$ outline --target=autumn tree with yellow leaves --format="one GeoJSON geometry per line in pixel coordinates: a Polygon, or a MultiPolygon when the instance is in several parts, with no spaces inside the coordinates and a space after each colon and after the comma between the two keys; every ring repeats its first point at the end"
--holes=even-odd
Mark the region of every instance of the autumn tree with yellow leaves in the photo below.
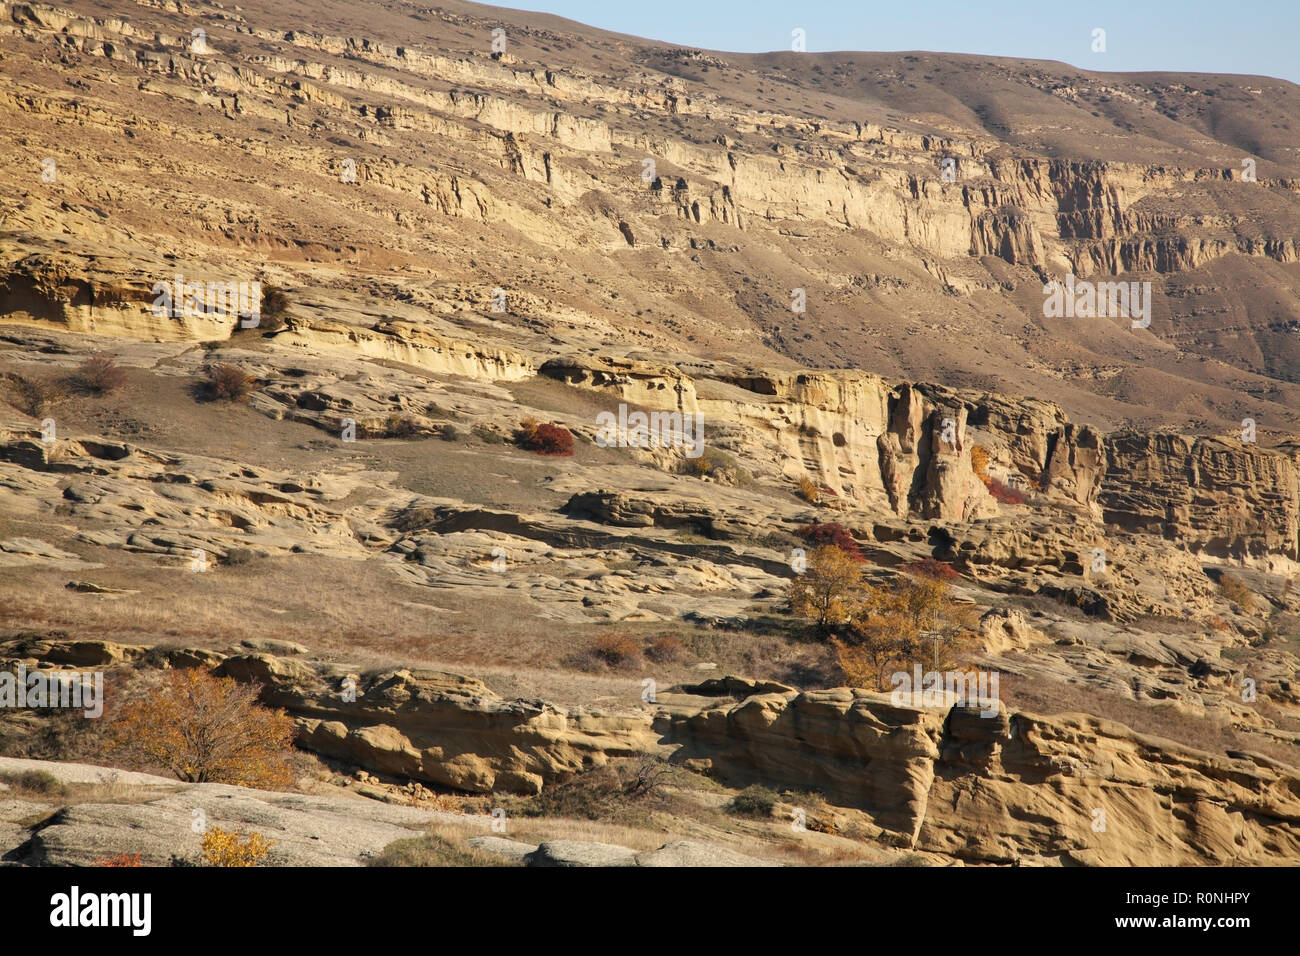
{"type": "Polygon", "coordinates": [[[288,760],[292,747],[294,721],[286,713],[258,705],[258,688],[195,668],[170,671],[142,696],[123,707],[110,735],[110,749],[146,767],[165,767],[182,780],[190,782],[215,782],[269,789],[283,788],[293,780],[288,760]]]}
{"type": "Polygon", "coordinates": [[[851,615],[851,608],[861,587],[862,579],[861,565],[835,544],[814,548],[808,555],[806,572],[798,575],[787,586],[785,594],[794,614],[813,619],[819,634],[826,635],[833,626],[847,621],[851,615]]]}
{"type": "Polygon", "coordinates": [[[896,670],[910,670],[913,664],[920,663],[928,670],[942,670],[951,667],[978,627],[974,608],[953,600],[950,585],[942,576],[923,574],[901,574],[890,583],[875,585],[864,582],[861,565],[839,547],[828,544],[809,553],[806,571],[793,579],[785,590],[792,614],[811,619],[818,636],[829,639],[835,650],[837,662],[847,681],[856,686],[886,689],[889,674],[896,670]]]}

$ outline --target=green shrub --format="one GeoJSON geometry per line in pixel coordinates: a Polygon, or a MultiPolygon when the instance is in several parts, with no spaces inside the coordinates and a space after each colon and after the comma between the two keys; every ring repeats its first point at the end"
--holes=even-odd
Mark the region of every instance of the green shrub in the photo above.
{"type": "Polygon", "coordinates": [[[769,817],[773,814],[779,795],[770,788],[757,784],[749,787],[737,794],[729,805],[728,810],[733,813],[750,816],[769,817]]]}

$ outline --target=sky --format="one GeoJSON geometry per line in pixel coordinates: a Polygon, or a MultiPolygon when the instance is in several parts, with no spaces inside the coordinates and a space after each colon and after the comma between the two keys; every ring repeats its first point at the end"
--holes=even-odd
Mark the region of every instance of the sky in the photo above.
{"type": "Polygon", "coordinates": [[[1164,71],[1257,74],[1300,82],[1300,0],[1093,0],[1083,3],[1053,0],[909,0],[685,0],[498,0],[498,5],[551,13],[604,29],[686,46],[722,51],[757,52],[791,49],[793,29],[803,29],[808,52],[924,50],[1057,60],[1082,68],[1103,71],[1164,71]],[[1105,30],[1105,52],[1093,52],[1095,28],[1105,30]]]}

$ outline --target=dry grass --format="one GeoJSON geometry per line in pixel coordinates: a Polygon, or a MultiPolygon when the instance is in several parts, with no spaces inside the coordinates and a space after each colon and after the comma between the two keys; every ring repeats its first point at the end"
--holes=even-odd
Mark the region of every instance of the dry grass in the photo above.
{"type": "Polygon", "coordinates": [[[1047,716],[1065,713],[1083,713],[1124,724],[1138,733],[1167,738],[1195,749],[1217,754],[1232,750],[1257,751],[1292,766],[1300,767],[1300,748],[1260,734],[1248,734],[1209,718],[1198,717],[1177,711],[1173,707],[1130,700],[1094,688],[1057,682],[1031,681],[1018,676],[1003,673],[1000,683],[1000,697],[1006,708],[1047,716]]]}
{"type": "Polygon", "coordinates": [[[130,784],[113,781],[98,783],[62,783],[48,771],[31,770],[0,774],[0,780],[9,786],[4,798],[50,805],[67,806],[79,804],[134,804],[156,799],[163,794],[179,790],[181,786],[130,784]]]}
{"type": "Polygon", "coordinates": [[[1254,613],[1257,609],[1254,593],[1239,577],[1225,572],[1218,582],[1218,591],[1226,600],[1245,613],[1254,613]]]}

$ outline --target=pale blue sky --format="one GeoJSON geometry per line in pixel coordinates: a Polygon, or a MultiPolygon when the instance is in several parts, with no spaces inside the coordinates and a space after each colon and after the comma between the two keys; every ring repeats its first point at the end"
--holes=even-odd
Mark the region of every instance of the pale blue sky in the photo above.
{"type": "Polygon", "coordinates": [[[792,28],[804,28],[809,52],[926,50],[1059,60],[1087,69],[1114,71],[1167,70],[1189,72],[1262,74],[1300,82],[1300,0],[1093,0],[1083,3],[1054,0],[889,0],[604,0],[520,0],[500,5],[552,13],[601,28],[697,48],[742,52],[789,50],[792,28]],[[1106,53],[1092,53],[1091,34],[1097,26],[1106,30],[1106,53]]]}

